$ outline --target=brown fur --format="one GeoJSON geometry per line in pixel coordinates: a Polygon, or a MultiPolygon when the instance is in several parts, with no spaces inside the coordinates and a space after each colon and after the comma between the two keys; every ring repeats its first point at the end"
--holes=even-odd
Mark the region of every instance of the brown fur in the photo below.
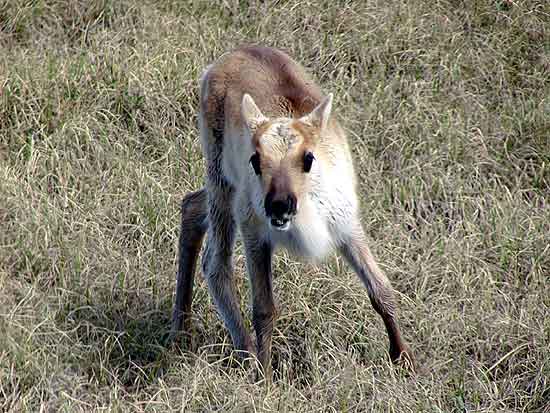
{"type": "Polygon", "coordinates": [[[298,121],[294,121],[291,125],[292,129],[302,138],[301,148],[300,152],[304,152],[307,150],[313,150],[318,139],[320,132],[319,128],[314,126],[308,125],[302,122],[298,121]]]}
{"type": "Polygon", "coordinates": [[[260,140],[263,134],[269,129],[272,124],[272,122],[271,121],[268,121],[261,123],[254,132],[252,139],[253,145],[255,148],[259,149],[260,145],[260,140]]]}
{"type": "Polygon", "coordinates": [[[303,70],[300,66],[287,55],[281,51],[265,47],[255,46],[239,48],[222,58],[208,73],[209,93],[206,100],[203,104],[203,111],[207,116],[208,125],[215,129],[223,129],[224,119],[228,119],[236,126],[240,126],[242,122],[239,110],[244,92],[249,93],[265,115],[271,118],[286,116],[297,118],[304,116],[313,110],[320,102],[323,96],[320,89],[303,70]]]}

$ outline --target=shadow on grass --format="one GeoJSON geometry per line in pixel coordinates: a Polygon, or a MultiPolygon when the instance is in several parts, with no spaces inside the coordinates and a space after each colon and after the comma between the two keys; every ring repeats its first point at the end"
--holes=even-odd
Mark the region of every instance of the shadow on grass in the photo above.
{"type": "MultiPolygon", "coordinates": [[[[172,302],[171,293],[160,299],[159,294],[128,289],[115,289],[105,288],[88,295],[74,295],[66,301],[65,308],[58,314],[58,323],[63,325],[65,331],[73,330],[75,351],[86,356],[80,358],[80,368],[94,381],[102,385],[121,385],[129,390],[149,385],[159,378],[164,377],[170,368],[182,363],[192,365],[199,358],[228,372],[242,366],[231,356],[233,349],[229,336],[223,324],[215,315],[203,313],[194,305],[191,332],[178,334],[175,338],[170,337],[172,302]]],[[[297,319],[284,327],[284,333],[274,336],[272,363],[275,381],[290,380],[297,386],[308,386],[315,377],[313,356],[309,347],[311,343],[306,320],[297,319]]]]}
{"type": "Polygon", "coordinates": [[[93,297],[79,297],[66,304],[65,310],[60,316],[59,322],[71,325],[76,335],[75,345],[86,351],[86,356],[82,369],[88,372],[90,378],[102,384],[112,384],[116,383],[126,386],[137,386],[148,383],[163,375],[169,364],[169,359],[173,351],[168,344],[168,335],[170,324],[171,296],[159,302],[152,295],[130,291],[117,294],[103,291],[95,293],[93,297]]]}

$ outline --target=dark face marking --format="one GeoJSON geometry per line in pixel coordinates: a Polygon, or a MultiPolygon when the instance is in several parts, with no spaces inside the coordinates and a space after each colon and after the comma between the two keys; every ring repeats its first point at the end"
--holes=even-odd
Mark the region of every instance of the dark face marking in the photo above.
{"type": "Polygon", "coordinates": [[[315,158],[312,152],[308,151],[304,153],[304,156],[303,171],[306,173],[310,172],[312,165],[313,162],[315,158]]]}
{"type": "Polygon", "coordinates": [[[296,196],[292,193],[275,193],[274,191],[270,191],[266,196],[264,206],[266,214],[270,219],[273,226],[277,227],[281,227],[287,224],[296,213],[297,207],[297,201],[296,196]]]}
{"type": "Polygon", "coordinates": [[[252,166],[257,176],[261,175],[260,160],[260,156],[258,152],[256,152],[251,156],[250,161],[250,163],[252,166]]]}

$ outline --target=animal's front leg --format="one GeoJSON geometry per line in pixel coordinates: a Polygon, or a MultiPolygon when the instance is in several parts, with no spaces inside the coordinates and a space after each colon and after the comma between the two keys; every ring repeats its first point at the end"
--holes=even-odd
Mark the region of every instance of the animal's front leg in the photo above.
{"type": "Polygon", "coordinates": [[[208,197],[208,227],[206,249],[202,259],[203,273],[208,284],[210,294],[222,319],[230,333],[235,349],[239,351],[240,356],[247,356],[242,352],[252,352],[250,337],[245,328],[234,284],[232,258],[236,228],[236,225],[231,212],[233,197],[232,191],[227,187],[221,188],[211,185],[208,197]]]}
{"type": "Polygon", "coordinates": [[[396,305],[392,287],[389,281],[376,262],[367,244],[365,235],[359,222],[357,223],[352,234],[340,248],[342,254],[353,268],[367,289],[372,306],[381,317],[385,325],[388,335],[390,344],[389,353],[393,362],[401,362],[406,364],[414,371],[414,359],[411,352],[407,347],[402,338],[398,325],[396,315],[396,305]]]}
{"type": "Polygon", "coordinates": [[[244,225],[241,230],[246,251],[248,273],[251,281],[253,306],[253,323],[257,339],[257,355],[263,370],[266,380],[270,381],[272,372],[271,365],[271,351],[273,327],[277,312],[272,289],[272,275],[271,268],[272,248],[269,242],[262,240],[256,233],[252,225],[244,225]]]}

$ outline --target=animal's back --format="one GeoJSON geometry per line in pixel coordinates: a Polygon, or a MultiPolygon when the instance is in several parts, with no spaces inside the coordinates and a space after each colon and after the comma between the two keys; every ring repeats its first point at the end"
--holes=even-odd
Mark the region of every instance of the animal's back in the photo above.
{"type": "Polygon", "coordinates": [[[242,122],[240,112],[240,107],[244,93],[251,95],[255,102],[265,115],[273,118],[285,116],[297,118],[309,113],[319,104],[322,98],[322,93],[320,89],[305,72],[301,66],[282,51],[267,47],[251,46],[237,49],[224,55],[208,69],[202,84],[202,109],[209,127],[223,131],[227,121],[233,126],[240,127],[242,122]]]}

